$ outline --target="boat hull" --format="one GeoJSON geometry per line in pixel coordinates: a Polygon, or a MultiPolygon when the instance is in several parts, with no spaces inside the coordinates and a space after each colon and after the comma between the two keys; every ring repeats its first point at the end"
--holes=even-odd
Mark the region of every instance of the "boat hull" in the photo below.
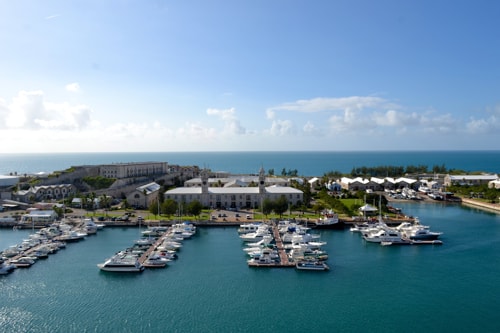
{"type": "Polygon", "coordinates": [[[144,268],[143,266],[111,266],[103,264],[99,264],[97,265],[102,271],[113,272],[120,272],[137,273],[141,272],[145,269],[144,268]]]}

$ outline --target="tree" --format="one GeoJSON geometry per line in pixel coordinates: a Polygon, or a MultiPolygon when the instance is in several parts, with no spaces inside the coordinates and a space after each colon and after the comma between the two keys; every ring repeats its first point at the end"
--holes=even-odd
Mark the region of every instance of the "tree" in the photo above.
{"type": "Polygon", "coordinates": [[[148,208],[150,213],[151,213],[155,215],[159,214],[158,213],[158,202],[156,201],[152,201],[148,208]]]}
{"type": "Polygon", "coordinates": [[[169,217],[174,214],[176,213],[178,205],[177,202],[172,199],[168,199],[164,201],[163,201],[161,205],[161,212],[169,217]]]}
{"type": "Polygon", "coordinates": [[[106,217],[107,215],[107,209],[109,208],[110,202],[109,197],[105,194],[104,194],[100,196],[100,204],[102,209],[103,207],[105,214],[106,217]]]}
{"type": "Polygon", "coordinates": [[[325,207],[326,207],[324,203],[320,201],[318,201],[313,205],[312,209],[319,215],[319,213],[325,209],[325,207]]]}
{"type": "Polygon", "coordinates": [[[269,199],[267,199],[267,198],[263,200],[262,207],[262,213],[267,217],[273,211],[274,207],[274,206],[273,202],[269,199]]]}
{"type": "Polygon", "coordinates": [[[187,205],[187,209],[188,213],[193,215],[197,217],[199,217],[200,214],[203,208],[202,204],[197,200],[194,200],[187,205]]]}
{"type": "Polygon", "coordinates": [[[283,213],[285,213],[287,210],[289,206],[289,205],[288,201],[284,195],[281,196],[281,197],[274,201],[274,212],[280,216],[280,218],[282,217],[283,213]]]}

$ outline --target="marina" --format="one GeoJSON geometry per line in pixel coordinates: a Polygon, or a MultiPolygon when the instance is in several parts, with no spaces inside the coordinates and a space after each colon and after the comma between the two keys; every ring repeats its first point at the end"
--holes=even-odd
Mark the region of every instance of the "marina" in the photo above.
{"type": "MultiPolygon", "coordinates": [[[[0,278],[0,291],[3,296],[3,304],[0,308],[1,325],[6,331],[53,332],[112,331],[119,325],[130,331],[161,331],[167,327],[172,331],[183,332],[251,331],[270,332],[287,328],[292,332],[328,329],[349,331],[397,332],[402,324],[425,332],[471,331],[480,327],[482,331],[496,331],[500,328],[496,319],[499,267],[497,263],[498,242],[495,237],[500,222],[498,215],[456,205],[406,203],[398,205],[407,213],[418,216],[422,222],[443,233],[444,246],[382,246],[363,242],[360,236],[347,230],[331,230],[311,229],[310,233],[318,234],[327,244],[322,247],[331,256],[328,260],[335,270],[325,274],[293,269],[253,269],[247,265],[236,227],[199,227],[196,236],[183,246],[181,260],[168,262],[168,269],[146,269],[140,274],[107,274],[96,267],[106,256],[131,246],[140,234],[138,227],[105,227],[95,235],[73,244],[27,269],[18,269],[0,278]],[[275,313],[272,327],[255,318],[256,313],[263,315],[270,312],[275,313]],[[290,328],[290,313],[295,313],[299,320],[290,328]],[[197,321],[186,315],[187,310],[196,312],[197,321]],[[478,308],[482,309],[481,317],[470,315],[478,308]],[[162,309],[162,316],[150,309],[162,309]],[[283,301],[293,299],[285,308],[283,301]],[[48,296],[53,301],[47,306],[48,296]],[[388,293],[396,287],[397,293],[388,293]],[[396,322],[398,329],[392,329],[396,322]],[[304,319],[314,317],[314,321],[304,319]]],[[[0,229],[0,248],[4,249],[28,237],[32,230],[0,229]]]]}

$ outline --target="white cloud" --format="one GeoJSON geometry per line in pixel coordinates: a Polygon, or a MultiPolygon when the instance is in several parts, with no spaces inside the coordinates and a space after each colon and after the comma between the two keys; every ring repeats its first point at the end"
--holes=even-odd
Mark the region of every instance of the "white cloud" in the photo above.
{"type": "Polygon", "coordinates": [[[215,129],[206,127],[198,123],[194,123],[188,122],[185,126],[178,129],[175,134],[178,138],[183,138],[187,140],[195,139],[208,140],[212,140],[217,137],[217,132],[215,129]]]}
{"type": "Polygon", "coordinates": [[[271,109],[267,109],[266,111],[266,115],[268,119],[274,119],[276,115],[276,112],[271,109]]]}
{"type": "Polygon", "coordinates": [[[500,120],[495,114],[485,119],[471,119],[466,125],[467,132],[474,134],[482,134],[497,133],[500,129],[500,120]]]}
{"type": "Polygon", "coordinates": [[[351,97],[333,98],[315,98],[307,100],[298,100],[294,102],[286,103],[272,107],[267,110],[268,117],[278,111],[292,111],[308,113],[327,111],[339,111],[347,109],[355,109],[359,110],[369,108],[399,108],[396,104],[391,103],[384,99],[378,97],[366,96],[349,96],[351,97]]]}
{"type": "Polygon", "coordinates": [[[62,15],[58,14],[53,14],[55,15],[50,15],[43,18],[46,20],[51,20],[56,18],[62,15]]]}
{"type": "Polygon", "coordinates": [[[73,83],[67,84],[65,87],[66,90],[70,92],[74,92],[77,93],[81,91],[81,89],[79,83],[75,82],[73,83]]]}
{"type": "Polygon", "coordinates": [[[304,133],[309,134],[314,134],[318,132],[318,130],[312,122],[308,121],[303,127],[303,129],[304,133]]]}
{"type": "Polygon", "coordinates": [[[91,111],[89,107],[84,105],[71,105],[67,102],[59,103],[53,103],[45,101],[45,97],[43,91],[21,91],[12,99],[12,103],[7,108],[5,126],[12,128],[42,129],[43,128],[64,130],[85,128],[90,122],[90,117],[91,111]]]}
{"type": "Polygon", "coordinates": [[[234,108],[226,109],[218,109],[210,108],[206,111],[209,116],[216,116],[220,118],[224,123],[224,132],[231,134],[236,134],[240,135],[246,133],[246,129],[241,125],[239,119],[235,116],[235,112],[236,112],[234,108]]]}
{"type": "Polygon", "coordinates": [[[295,133],[294,127],[292,122],[289,120],[274,120],[272,123],[270,130],[270,134],[274,136],[280,136],[289,135],[295,133]]]}

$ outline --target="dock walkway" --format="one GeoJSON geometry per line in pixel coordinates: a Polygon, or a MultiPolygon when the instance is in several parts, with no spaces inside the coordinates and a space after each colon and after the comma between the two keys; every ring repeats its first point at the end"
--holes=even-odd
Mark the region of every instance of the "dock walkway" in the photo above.
{"type": "Polygon", "coordinates": [[[295,263],[290,262],[282,241],[281,237],[278,227],[274,225],[272,228],[273,234],[280,260],[279,262],[269,263],[263,263],[249,262],[248,265],[254,267],[263,267],[282,268],[286,268],[295,267],[295,263]]]}
{"type": "Polygon", "coordinates": [[[146,267],[148,266],[144,264],[147,259],[148,259],[149,255],[159,247],[167,236],[169,232],[167,231],[161,235],[148,249],[144,252],[138,260],[140,264],[145,266],[146,267]]]}

